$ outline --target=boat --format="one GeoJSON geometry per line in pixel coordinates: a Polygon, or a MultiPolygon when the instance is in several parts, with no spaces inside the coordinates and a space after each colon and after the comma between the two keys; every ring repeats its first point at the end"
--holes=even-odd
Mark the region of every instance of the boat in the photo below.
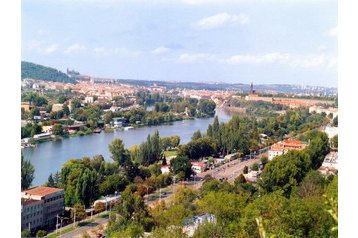
{"type": "Polygon", "coordinates": [[[100,133],[102,130],[99,128],[97,128],[92,131],[95,133],[100,133]]]}

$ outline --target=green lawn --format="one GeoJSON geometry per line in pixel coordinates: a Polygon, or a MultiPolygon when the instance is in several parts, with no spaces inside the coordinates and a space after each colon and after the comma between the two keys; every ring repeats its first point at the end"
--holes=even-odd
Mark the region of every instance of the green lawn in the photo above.
{"type": "Polygon", "coordinates": [[[166,158],[172,156],[176,156],[177,154],[177,150],[167,150],[169,151],[165,151],[163,152],[166,158]]]}

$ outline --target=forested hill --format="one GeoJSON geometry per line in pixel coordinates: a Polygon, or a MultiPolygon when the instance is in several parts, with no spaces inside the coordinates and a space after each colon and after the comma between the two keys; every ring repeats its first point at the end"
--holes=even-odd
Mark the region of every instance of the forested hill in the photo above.
{"type": "Polygon", "coordinates": [[[64,73],[56,69],[24,61],[22,61],[21,64],[21,78],[30,78],[40,80],[51,81],[69,83],[76,83],[76,81],[68,76],[64,73]]]}

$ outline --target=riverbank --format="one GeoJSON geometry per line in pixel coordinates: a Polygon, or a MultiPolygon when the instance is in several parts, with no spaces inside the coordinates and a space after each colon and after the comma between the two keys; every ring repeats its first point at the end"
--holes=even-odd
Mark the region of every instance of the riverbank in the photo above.
{"type": "MultiPolygon", "coordinates": [[[[106,161],[111,161],[108,145],[115,139],[121,139],[127,149],[134,145],[138,145],[147,139],[148,134],[153,134],[157,129],[161,137],[180,136],[180,143],[184,144],[190,141],[194,132],[199,130],[205,134],[209,124],[213,124],[214,118],[210,118],[198,118],[190,120],[185,120],[154,126],[144,126],[134,129],[126,131],[122,130],[114,130],[110,133],[102,132],[89,134],[85,136],[71,136],[63,140],[51,141],[37,144],[36,148],[23,148],[22,151],[25,159],[30,160],[34,166],[35,170],[33,186],[41,185],[46,182],[50,173],[54,174],[59,170],[65,162],[71,159],[77,159],[85,157],[92,157],[96,155],[103,155],[106,161]]],[[[230,113],[219,108],[217,114],[219,118],[219,122],[225,122],[229,121],[231,117],[230,113]]]]}

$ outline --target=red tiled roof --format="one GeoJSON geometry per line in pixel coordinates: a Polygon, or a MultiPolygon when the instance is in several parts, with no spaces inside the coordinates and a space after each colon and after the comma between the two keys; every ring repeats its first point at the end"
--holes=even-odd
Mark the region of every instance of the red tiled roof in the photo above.
{"type": "Polygon", "coordinates": [[[37,186],[24,191],[22,192],[25,192],[30,195],[39,196],[44,197],[42,196],[47,196],[47,195],[61,191],[63,191],[63,189],[48,187],[41,186],[37,186]]]}

